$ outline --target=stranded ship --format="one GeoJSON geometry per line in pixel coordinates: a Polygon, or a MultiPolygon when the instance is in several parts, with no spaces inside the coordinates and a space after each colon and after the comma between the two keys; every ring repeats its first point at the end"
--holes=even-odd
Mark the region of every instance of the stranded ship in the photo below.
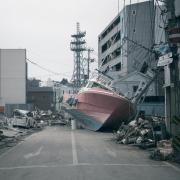
{"type": "Polygon", "coordinates": [[[127,121],[134,115],[135,109],[133,103],[121,93],[116,91],[112,86],[112,79],[99,72],[95,72],[92,77],[88,82],[86,86],[82,88],[76,96],[74,101],[70,100],[72,107],[66,109],[84,128],[89,129],[94,131],[113,130],[117,130],[122,122],[127,121]]]}

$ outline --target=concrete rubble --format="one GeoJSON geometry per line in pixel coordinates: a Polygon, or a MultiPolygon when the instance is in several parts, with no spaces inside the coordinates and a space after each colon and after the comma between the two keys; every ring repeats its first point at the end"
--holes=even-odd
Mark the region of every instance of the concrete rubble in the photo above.
{"type": "Polygon", "coordinates": [[[155,146],[157,141],[165,138],[166,134],[165,129],[165,125],[162,119],[153,117],[155,118],[149,118],[145,119],[139,118],[136,120],[131,121],[128,125],[122,124],[119,129],[115,134],[115,139],[118,143],[127,144],[133,144],[138,146],[142,148],[154,147],[155,146]]]}
{"type": "Polygon", "coordinates": [[[29,128],[29,129],[17,127],[15,128],[13,127],[12,118],[7,118],[3,116],[1,116],[0,119],[0,152],[2,152],[6,150],[7,148],[12,147],[18,143],[18,142],[23,140],[26,136],[31,134],[37,130],[39,130],[42,128],[29,128]]]}
{"type": "Polygon", "coordinates": [[[141,118],[136,119],[138,120],[132,120],[128,125],[122,124],[120,127],[118,131],[114,133],[114,138],[113,138],[117,143],[124,144],[130,144],[134,146],[137,146],[143,149],[149,149],[150,151],[150,158],[157,160],[170,160],[178,162],[180,162],[180,158],[179,153],[174,152],[173,148],[172,147],[172,141],[166,131],[166,128],[165,123],[163,118],[157,117],[150,117],[145,119],[141,118]]]}
{"type": "Polygon", "coordinates": [[[157,145],[156,149],[154,149],[151,153],[150,157],[153,159],[158,160],[168,160],[172,159],[173,153],[172,143],[171,140],[162,140],[158,142],[157,141],[157,145]]]}
{"type": "Polygon", "coordinates": [[[14,126],[14,124],[13,122],[14,118],[8,118],[4,116],[1,115],[0,118],[0,152],[4,150],[5,151],[6,149],[15,145],[20,141],[22,141],[26,136],[31,134],[44,128],[45,126],[50,125],[66,125],[67,123],[64,118],[63,113],[54,113],[48,114],[44,112],[34,112],[33,115],[33,119],[36,121],[35,126],[29,128],[18,126],[14,126]]]}

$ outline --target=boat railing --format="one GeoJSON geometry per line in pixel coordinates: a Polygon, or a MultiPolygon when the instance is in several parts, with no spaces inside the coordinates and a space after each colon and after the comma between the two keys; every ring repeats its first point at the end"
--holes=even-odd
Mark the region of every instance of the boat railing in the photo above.
{"type": "Polygon", "coordinates": [[[124,96],[119,90],[114,87],[113,86],[113,79],[112,79],[109,77],[105,75],[104,74],[97,71],[96,71],[92,73],[91,79],[92,79],[98,83],[98,84],[102,85],[106,88],[113,92],[114,93],[119,95],[124,96]]]}
{"type": "Polygon", "coordinates": [[[93,71],[93,75],[92,73],[91,79],[95,80],[96,82],[108,88],[111,88],[112,84],[112,79],[111,79],[103,74],[95,71],[94,73],[93,71]]]}

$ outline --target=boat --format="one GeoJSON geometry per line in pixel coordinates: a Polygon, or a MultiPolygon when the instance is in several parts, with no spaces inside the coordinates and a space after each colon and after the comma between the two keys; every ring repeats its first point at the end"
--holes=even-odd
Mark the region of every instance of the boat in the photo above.
{"type": "Polygon", "coordinates": [[[98,71],[92,74],[92,76],[85,87],[81,88],[79,92],[73,101],[73,98],[69,99],[69,103],[71,106],[71,108],[66,108],[66,112],[67,111],[85,128],[94,131],[102,131],[117,130],[122,123],[127,121],[135,114],[135,109],[133,103],[120,92],[116,91],[112,86],[112,79],[108,76],[98,71]]]}

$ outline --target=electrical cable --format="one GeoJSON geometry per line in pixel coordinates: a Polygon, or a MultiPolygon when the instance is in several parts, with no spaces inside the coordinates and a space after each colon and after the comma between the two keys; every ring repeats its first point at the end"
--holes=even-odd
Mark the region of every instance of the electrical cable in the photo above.
{"type": "Polygon", "coordinates": [[[70,76],[67,75],[62,73],[58,73],[44,67],[31,60],[27,58],[26,59],[27,61],[36,66],[43,70],[55,75],[62,75],[68,77],[70,76]]]}

